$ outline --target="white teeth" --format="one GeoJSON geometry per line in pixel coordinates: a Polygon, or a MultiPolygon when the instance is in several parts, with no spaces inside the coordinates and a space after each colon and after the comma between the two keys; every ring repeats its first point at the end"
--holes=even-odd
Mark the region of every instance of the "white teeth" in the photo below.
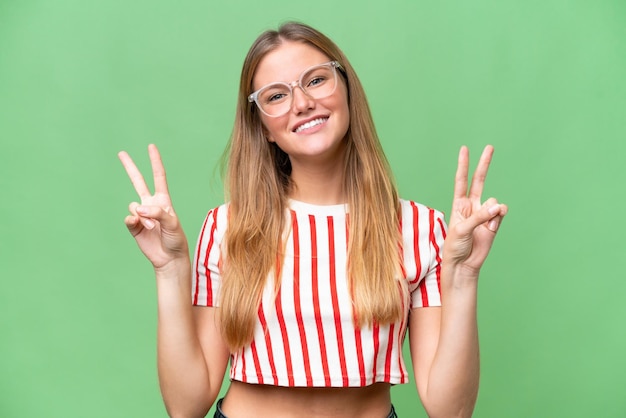
{"type": "Polygon", "coordinates": [[[301,125],[297,127],[298,128],[294,131],[297,133],[305,129],[307,129],[320,124],[324,123],[328,118],[318,118],[301,125]]]}

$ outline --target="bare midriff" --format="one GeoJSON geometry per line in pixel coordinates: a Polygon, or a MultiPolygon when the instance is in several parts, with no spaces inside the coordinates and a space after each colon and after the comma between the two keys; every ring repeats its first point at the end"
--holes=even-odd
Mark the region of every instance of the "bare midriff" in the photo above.
{"type": "Polygon", "coordinates": [[[248,384],[233,380],[222,404],[222,409],[227,418],[246,418],[250,417],[265,418],[299,418],[303,417],[330,418],[360,417],[365,418],[386,418],[391,410],[390,391],[390,384],[384,383],[378,383],[363,387],[333,388],[296,388],[264,385],[248,384]]]}

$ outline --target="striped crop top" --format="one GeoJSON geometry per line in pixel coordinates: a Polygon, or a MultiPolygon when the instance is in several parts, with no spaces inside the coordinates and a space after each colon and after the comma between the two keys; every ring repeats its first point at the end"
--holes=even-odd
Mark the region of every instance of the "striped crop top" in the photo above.
{"type": "MultiPolygon", "coordinates": [[[[402,355],[402,347],[407,327],[408,310],[403,320],[392,324],[355,328],[352,318],[351,301],[346,280],[347,235],[346,230],[346,205],[319,206],[291,200],[289,204],[291,227],[287,242],[279,293],[274,300],[273,277],[268,279],[257,318],[253,340],[246,346],[230,355],[230,379],[248,383],[295,387],[339,387],[366,386],[378,382],[396,384],[408,382],[408,375],[402,355]]],[[[439,284],[443,241],[446,233],[446,225],[442,213],[411,201],[401,200],[402,216],[401,220],[403,269],[411,297],[410,308],[441,305],[439,284]]],[[[192,283],[192,301],[195,306],[219,306],[220,276],[220,247],[227,224],[227,204],[209,211],[201,231],[194,256],[192,283]]]]}

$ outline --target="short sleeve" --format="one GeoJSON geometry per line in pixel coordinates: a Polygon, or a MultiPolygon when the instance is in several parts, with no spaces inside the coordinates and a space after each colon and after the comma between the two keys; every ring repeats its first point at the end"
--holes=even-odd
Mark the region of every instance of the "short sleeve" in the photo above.
{"type": "Polygon", "coordinates": [[[227,223],[227,205],[222,205],[208,212],[200,232],[194,254],[194,260],[192,266],[192,302],[194,306],[205,306],[212,307],[219,306],[219,294],[221,283],[221,245],[226,227],[227,223]]]}
{"type": "Polygon", "coordinates": [[[410,294],[410,308],[441,306],[441,294],[440,290],[441,268],[443,245],[447,231],[447,226],[442,212],[411,201],[401,201],[402,211],[403,261],[404,272],[407,280],[410,294]]]}

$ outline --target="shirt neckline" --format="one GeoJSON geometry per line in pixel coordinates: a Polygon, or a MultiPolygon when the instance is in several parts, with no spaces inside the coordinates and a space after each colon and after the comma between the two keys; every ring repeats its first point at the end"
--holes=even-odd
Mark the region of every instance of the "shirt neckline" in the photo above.
{"type": "Polygon", "coordinates": [[[292,199],[288,199],[288,207],[293,210],[299,213],[304,213],[319,216],[345,216],[348,212],[348,204],[322,205],[313,204],[300,201],[292,199]]]}

